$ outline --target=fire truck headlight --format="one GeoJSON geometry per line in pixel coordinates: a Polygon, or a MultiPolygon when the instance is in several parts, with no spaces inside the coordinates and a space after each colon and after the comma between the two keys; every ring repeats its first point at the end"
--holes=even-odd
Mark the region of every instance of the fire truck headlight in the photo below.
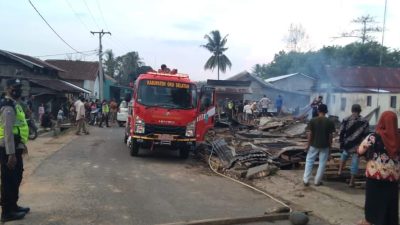
{"type": "Polygon", "coordinates": [[[195,132],[196,124],[194,120],[193,122],[189,123],[186,128],[186,131],[185,136],[188,137],[193,137],[195,136],[195,132]]]}
{"type": "Polygon", "coordinates": [[[137,116],[136,115],[135,122],[135,130],[134,128],[135,133],[140,134],[144,134],[145,132],[145,125],[144,120],[137,116]]]}

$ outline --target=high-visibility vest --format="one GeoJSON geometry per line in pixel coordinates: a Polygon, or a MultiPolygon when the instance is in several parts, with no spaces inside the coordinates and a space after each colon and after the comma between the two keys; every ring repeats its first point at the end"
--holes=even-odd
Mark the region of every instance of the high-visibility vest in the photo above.
{"type": "MultiPolygon", "coordinates": [[[[16,104],[15,107],[16,118],[15,123],[13,127],[13,133],[14,135],[18,135],[21,139],[21,142],[25,144],[26,142],[27,144],[29,133],[29,127],[26,120],[24,111],[23,110],[21,106],[22,105],[16,104]]],[[[4,139],[4,121],[0,121],[0,139],[4,139]]]]}
{"type": "Polygon", "coordinates": [[[106,104],[102,106],[102,112],[105,113],[109,113],[109,106],[106,104]]]}

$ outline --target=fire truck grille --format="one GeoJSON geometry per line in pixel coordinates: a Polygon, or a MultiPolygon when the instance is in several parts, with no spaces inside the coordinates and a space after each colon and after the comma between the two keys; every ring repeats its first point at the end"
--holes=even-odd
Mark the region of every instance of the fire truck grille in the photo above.
{"type": "Polygon", "coordinates": [[[176,135],[185,136],[186,131],[186,127],[171,126],[155,125],[150,124],[146,124],[145,127],[145,133],[148,134],[153,134],[157,133],[162,134],[171,134],[176,135]]]}

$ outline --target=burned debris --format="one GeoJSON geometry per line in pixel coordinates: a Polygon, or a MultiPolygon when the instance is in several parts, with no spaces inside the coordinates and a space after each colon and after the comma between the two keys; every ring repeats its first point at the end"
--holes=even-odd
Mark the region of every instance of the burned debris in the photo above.
{"type": "MultiPolygon", "coordinates": [[[[284,116],[282,117],[260,117],[255,125],[249,125],[240,123],[236,120],[232,121],[219,121],[213,131],[213,135],[208,138],[208,144],[202,153],[205,159],[210,159],[214,167],[229,176],[239,179],[245,179],[249,180],[273,175],[280,169],[303,169],[307,155],[305,148],[307,141],[307,120],[296,118],[292,116],[284,116]]],[[[328,162],[325,175],[325,179],[336,181],[348,182],[351,174],[344,172],[339,176],[337,172],[340,162],[340,150],[336,140],[331,151],[331,156],[328,162]]],[[[364,187],[364,180],[361,175],[356,179],[356,187],[364,187]]],[[[361,161],[360,169],[362,175],[363,164],[361,161]]]]}

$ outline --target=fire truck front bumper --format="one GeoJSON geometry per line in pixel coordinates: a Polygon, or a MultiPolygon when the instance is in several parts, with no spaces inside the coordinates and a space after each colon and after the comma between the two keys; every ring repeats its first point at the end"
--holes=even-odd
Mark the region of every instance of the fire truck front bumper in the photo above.
{"type": "Polygon", "coordinates": [[[175,135],[156,134],[154,135],[133,135],[131,136],[131,140],[146,147],[146,145],[152,145],[150,144],[169,146],[177,147],[195,145],[196,141],[196,138],[182,137],[175,135]]]}

